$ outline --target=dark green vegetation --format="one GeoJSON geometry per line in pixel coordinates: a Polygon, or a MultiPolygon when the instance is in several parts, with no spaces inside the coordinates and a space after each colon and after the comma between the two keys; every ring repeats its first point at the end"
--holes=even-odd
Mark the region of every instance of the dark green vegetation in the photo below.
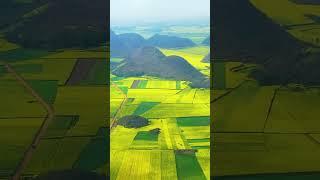
{"type": "Polygon", "coordinates": [[[36,8],[40,6],[46,4],[42,1],[32,1],[29,3],[20,2],[16,0],[7,0],[5,1],[1,1],[0,4],[0,29],[5,28],[10,24],[13,22],[15,22],[21,18],[24,14],[26,14],[36,8]]]}
{"type": "Polygon", "coordinates": [[[290,83],[315,84],[319,84],[320,74],[317,70],[320,62],[315,59],[319,58],[319,54],[310,52],[305,50],[309,45],[296,39],[291,35],[282,27],[277,24],[267,17],[255,7],[247,0],[238,1],[236,0],[228,0],[224,1],[220,0],[214,2],[214,6],[218,7],[215,12],[214,26],[213,30],[217,36],[213,37],[214,43],[218,45],[214,47],[215,57],[221,59],[236,59],[240,61],[259,64],[262,66],[251,72],[251,76],[258,80],[262,84],[283,84],[290,83]]]}
{"type": "Polygon", "coordinates": [[[39,9],[29,9],[29,11],[23,10],[24,14],[21,13],[19,17],[12,17],[15,23],[10,25],[5,34],[7,39],[11,42],[17,43],[27,48],[35,48],[50,49],[74,47],[88,48],[94,46],[100,46],[101,44],[106,42],[107,36],[105,32],[107,28],[107,25],[105,20],[107,16],[107,5],[106,1],[100,0],[73,0],[69,1],[59,0],[55,1],[43,0],[35,1],[30,5],[39,9]]]}
{"type": "Polygon", "coordinates": [[[51,138],[64,137],[68,131],[69,130],[76,125],[76,124],[79,119],[79,117],[77,116],[56,116],[53,120],[53,121],[48,128],[48,129],[44,137],[45,138],[51,138]]]}
{"type": "Polygon", "coordinates": [[[101,134],[102,135],[95,138],[94,139],[93,137],[80,154],[77,161],[76,162],[73,166],[73,168],[77,169],[88,170],[93,171],[100,168],[104,166],[108,163],[108,159],[107,154],[109,150],[109,141],[107,137],[108,132],[104,132],[101,134]]]}
{"type": "Polygon", "coordinates": [[[11,50],[8,51],[0,52],[0,57],[2,61],[6,61],[15,62],[26,60],[31,60],[36,58],[40,58],[41,57],[49,54],[49,52],[44,50],[34,49],[29,49],[20,48],[11,50]]]}
{"type": "Polygon", "coordinates": [[[58,87],[58,81],[54,80],[51,81],[47,80],[30,80],[28,82],[35,91],[40,94],[40,95],[47,103],[52,104],[54,103],[57,93],[58,87]]]}
{"type": "Polygon", "coordinates": [[[14,66],[15,71],[19,72],[20,73],[41,73],[42,71],[42,65],[40,64],[21,64],[23,65],[18,65],[14,66]]]}
{"type": "Polygon", "coordinates": [[[122,117],[117,121],[118,125],[121,125],[127,128],[138,128],[143,127],[149,125],[149,120],[143,117],[136,115],[130,115],[122,117]]]}
{"type": "Polygon", "coordinates": [[[177,120],[177,124],[180,126],[206,126],[210,125],[210,117],[180,117],[176,118],[177,120]]]}
{"type": "Polygon", "coordinates": [[[158,141],[158,136],[160,132],[160,130],[158,129],[153,129],[155,130],[146,131],[142,131],[138,132],[134,139],[134,140],[138,140],[153,141],[158,141]]]}
{"type": "Polygon", "coordinates": [[[117,68],[112,72],[115,75],[123,77],[136,76],[140,76],[145,75],[158,77],[177,80],[184,80],[191,81],[193,87],[209,87],[209,79],[206,77],[191,65],[184,59],[178,56],[165,56],[161,51],[154,47],[150,46],[138,49],[127,58],[125,59],[123,64],[117,68]]]}
{"type": "Polygon", "coordinates": [[[205,180],[206,178],[194,153],[189,153],[191,154],[185,153],[176,152],[175,155],[177,170],[178,178],[181,179],[194,179],[205,180]]]}

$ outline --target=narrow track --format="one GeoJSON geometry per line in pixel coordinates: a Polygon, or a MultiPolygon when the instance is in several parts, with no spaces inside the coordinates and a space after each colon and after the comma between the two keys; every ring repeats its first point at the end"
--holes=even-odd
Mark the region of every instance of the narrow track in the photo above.
{"type": "Polygon", "coordinates": [[[5,66],[8,72],[14,75],[15,79],[23,86],[24,86],[27,91],[42,105],[47,112],[47,115],[41,126],[34,137],[31,144],[25,152],[23,157],[16,168],[12,177],[10,178],[13,180],[19,180],[21,176],[29,161],[31,160],[32,156],[40,142],[41,138],[45,133],[50,123],[54,117],[54,111],[52,107],[22,78],[10,65],[6,63],[5,66]]]}
{"type": "Polygon", "coordinates": [[[114,87],[123,94],[125,98],[124,99],[121,103],[119,108],[117,110],[111,121],[110,128],[110,133],[117,125],[116,120],[117,122],[117,116],[120,111],[121,113],[121,111],[127,100],[128,99],[126,94],[122,92],[122,91],[116,84],[111,82],[114,87]]]}

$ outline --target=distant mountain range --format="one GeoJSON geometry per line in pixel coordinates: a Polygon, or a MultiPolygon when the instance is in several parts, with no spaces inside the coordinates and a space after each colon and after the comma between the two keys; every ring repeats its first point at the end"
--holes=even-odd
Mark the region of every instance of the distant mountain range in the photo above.
{"type": "Polygon", "coordinates": [[[174,36],[162,35],[157,34],[148,39],[144,39],[141,35],[134,33],[130,33],[120,34],[118,35],[111,31],[110,34],[111,57],[125,57],[129,55],[133,50],[146,46],[153,46],[163,48],[179,48],[190,47],[195,46],[195,43],[189,39],[174,36]]]}
{"type": "Polygon", "coordinates": [[[166,56],[159,50],[155,47],[150,46],[146,46],[141,48],[136,49],[124,60],[122,64],[117,67],[112,73],[118,76],[124,77],[133,76],[141,76],[143,75],[152,76],[169,79],[190,81],[192,87],[203,88],[209,88],[209,79],[206,77],[191,65],[187,61],[181,57],[177,56],[166,56]]]}
{"type": "Polygon", "coordinates": [[[206,38],[200,43],[203,45],[210,46],[210,36],[206,38]]]}
{"type": "Polygon", "coordinates": [[[262,84],[277,84],[298,83],[310,85],[320,84],[320,71],[318,71],[320,64],[320,54],[304,51],[310,46],[301,42],[288,33],[284,28],[274,22],[268,17],[261,12],[248,0],[215,0],[213,3],[214,10],[213,11],[214,18],[211,24],[215,24],[212,28],[214,33],[213,41],[213,45],[214,58],[227,61],[236,59],[243,62],[247,62],[259,64],[261,68],[257,69],[251,73],[251,76],[256,79],[262,84]]]}
{"type": "Polygon", "coordinates": [[[149,45],[164,48],[178,48],[191,47],[196,45],[193,41],[187,38],[183,38],[174,36],[162,35],[156,34],[147,40],[147,45],[149,45]]]}

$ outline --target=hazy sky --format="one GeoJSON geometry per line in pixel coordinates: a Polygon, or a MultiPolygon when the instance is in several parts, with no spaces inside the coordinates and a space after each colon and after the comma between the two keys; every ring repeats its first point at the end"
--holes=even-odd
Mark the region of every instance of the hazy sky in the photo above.
{"type": "Polygon", "coordinates": [[[122,23],[144,23],[151,22],[168,21],[185,20],[183,21],[191,20],[209,18],[210,16],[210,0],[111,0],[110,3],[111,12],[110,16],[112,25],[122,23]]]}

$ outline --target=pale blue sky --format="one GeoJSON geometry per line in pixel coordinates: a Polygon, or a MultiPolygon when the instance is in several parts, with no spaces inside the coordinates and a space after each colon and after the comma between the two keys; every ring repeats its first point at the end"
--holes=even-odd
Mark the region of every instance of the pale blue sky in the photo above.
{"type": "Polygon", "coordinates": [[[110,14],[111,24],[128,23],[133,24],[140,23],[144,23],[164,21],[173,21],[182,20],[184,21],[202,19],[209,19],[210,15],[210,0],[111,0],[110,3],[111,12],[110,14]]]}

